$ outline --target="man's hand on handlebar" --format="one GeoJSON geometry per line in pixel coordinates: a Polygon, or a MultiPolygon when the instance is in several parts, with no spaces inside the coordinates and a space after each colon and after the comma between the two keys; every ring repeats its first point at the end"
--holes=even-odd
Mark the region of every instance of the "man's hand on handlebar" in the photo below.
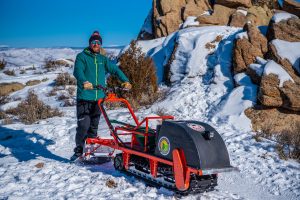
{"type": "Polygon", "coordinates": [[[91,84],[89,81],[87,81],[83,83],[83,88],[86,90],[92,90],[93,88],[92,82],[91,84]]]}
{"type": "Polygon", "coordinates": [[[124,89],[131,90],[132,89],[132,85],[128,82],[123,82],[125,83],[121,83],[123,84],[121,85],[124,89]]]}

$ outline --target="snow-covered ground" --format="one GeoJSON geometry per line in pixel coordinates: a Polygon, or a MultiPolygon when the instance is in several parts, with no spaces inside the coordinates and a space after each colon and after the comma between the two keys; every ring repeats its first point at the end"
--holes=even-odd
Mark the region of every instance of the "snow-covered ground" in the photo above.
{"type": "MultiPolygon", "coordinates": [[[[234,39],[241,29],[223,27],[206,27],[202,28],[189,28],[175,33],[165,38],[139,43],[147,55],[153,56],[160,76],[164,73],[162,67],[172,52],[175,42],[179,43],[175,56],[175,60],[171,67],[173,83],[171,87],[161,86],[167,93],[166,98],[150,107],[139,110],[136,114],[141,117],[154,114],[162,108],[166,113],[174,115],[176,119],[204,121],[216,128],[225,141],[231,158],[231,164],[239,169],[239,171],[219,174],[219,184],[214,191],[202,194],[186,196],[182,199],[300,199],[300,164],[293,160],[280,160],[275,149],[276,143],[267,139],[257,143],[253,136],[256,134],[250,131],[250,120],[244,115],[243,110],[255,104],[256,88],[245,74],[240,74],[235,77],[231,77],[231,53],[234,39]],[[215,45],[215,49],[206,49],[205,44],[210,42],[215,45]],[[214,40],[219,34],[224,38],[219,42],[214,40]],[[234,88],[233,78],[238,83],[239,87],[234,88]]],[[[73,152],[76,127],[76,120],[75,107],[62,107],[60,102],[54,98],[46,95],[53,87],[53,81],[58,73],[66,71],[72,73],[72,68],[61,67],[55,71],[41,74],[37,74],[30,70],[25,74],[18,73],[24,68],[34,65],[37,71],[43,72],[43,62],[45,58],[50,56],[56,59],[73,59],[80,50],[66,49],[6,49],[0,51],[0,60],[3,58],[9,62],[7,68],[15,69],[16,77],[8,76],[0,72],[0,83],[16,81],[24,83],[29,80],[48,78],[48,80],[36,86],[28,86],[10,95],[14,100],[18,97],[25,98],[28,91],[33,89],[44,102],[63,111],[64,116],[43,120],[31,125],[26,125],[19,123],[8,125],[1,125],[0,130],[0,199],[171,199],[175,199],[174,194],[170,191],[164,188],[159,189],[147,186],[144,182],[131,176],[122,174],[114,170],[112,163],[96,166],[81,166],[69,163],[68,160],[73,152]],[[114,181],[118,187],[109,187],[105,184],[110,180],[114,181]]],[[[112,118],[122,121],[130,121],[128,113],[124,109],[110,110],[109,114],[112,118]]],[[[99,135],[108,137],[107,127],[102,117],[99,128],[99,135]]],[[[11,106],[15,106],[17,102],[13,102],[2,106],[3,110],[11,106]]]]}

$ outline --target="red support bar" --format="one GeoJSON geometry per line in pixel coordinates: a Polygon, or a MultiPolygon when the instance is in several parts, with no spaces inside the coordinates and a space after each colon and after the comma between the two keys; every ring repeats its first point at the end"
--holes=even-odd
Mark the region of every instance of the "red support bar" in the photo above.
{"type": "Polygon", "coordinates": [[[150,160],[150,170],[151,174],[155,179],[157,176],[157,172],[158,162],[155,160],[151,160],[150,158],[149,162],[150,160]]]}

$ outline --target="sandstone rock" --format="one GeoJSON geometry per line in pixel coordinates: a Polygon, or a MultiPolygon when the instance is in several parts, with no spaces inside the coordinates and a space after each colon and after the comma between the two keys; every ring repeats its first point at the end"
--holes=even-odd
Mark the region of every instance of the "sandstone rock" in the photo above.
{"type": "Polygon", "coordinates": [[[275,21],[270,21],[269,27],[268,28],[267,35],[268,41],[270,41],[274,39],[278,39],[285,40],[291,42],[300,42],[300,19],[293,18],[289,18],[291,19],[281,21],[277,23],[273,22],[275,21]]]}
{"type": "Polygon", "coordinates": [[[254,46],[260,49],[262,53],[263,54],[267,53],[268,49],[268,42],[266,37],[261,33],[257,27],[250,23],[249,23],[245,25],[245,29],[247,32],[249,39],[250,43],[254,46]]]}
{"type": "MultiPolygon", "coordinates": [[[[267,41],[266,39],[255,26],[251,24],[247,24],[244,28],[247,32],[249,40],[248,38],[237,39],[235,42],[233,53],[233,64],[234,74],[243,72],[247,71],[248,65],[255,62],[257,56],[261,57],[265,56],[264,55],[267,51],[267,41]]],[[[251,77],[251,74],[247,74],[250,75],[251,77]]]]}
{"type": "Polygon", "coordinates": [[[156,1],[153,1],[153,11],[154,25],[153,23],[154,30],[154,34],[156,38],[166,36],[175,31],[178,30],[179,26],[182,22],[181,15],[181,10],[185,5],[186,4],[185,0],[160,0],[156,1]]]}
{"type": "Polygon", "coordinates": [[[245,23],[246,25],[247,20],[246,15],[241,12],[237,10],[237,11],[234,12],[231,16],[230,24],[229,24],[230,26],[239,27],[244,27],[245,23]]]}
{"type": "Polygon", "coordinates": [[[273,107],[281,107],[283,104],[283,100],[282,100],[280,91],[278,87],[279,85],[279,80],[277,76],[273,74],[269,74],[271,75],[264,76],[262,77],[259,91],[258,95],[258,99],[263,105],[273,107]]]}
{"type": "MultiPolygon", "coordinates": [[[[278,76],[272,73],[268,74],[264,74],[261,80],[260,87],[258,95],[259,100],[263,105],[273,107],[281,107],[289,110],[296,111],[300,111],[300,77],[297,77],[293,69],[289,66],[285,70],[285,66],[281,66],[282,70],[283,68],[287,74],[286,75],[280,74],[286,76],[290,76],[290,79],[286,79],[280,86],[278,76]]],[[[276,64],[273,60],[269,61],[265,68],[272,69],[273,67],[272,63],[276,64]]],[[[278,70],[274,68],[275,71],[279,71],[278,70]]]]}
{"type": "Polygon", "coordinates": [[[212,10],[212,9],[208,1],[209,0],[188,0],[186,5],[185,6],[183,14],[183,19],[186,20],[188,16],[199,16],[204,13],[203,12],[208,10],[212,10]]]}
{"type": "Polygon", "coordinates": [[[300,113],[298,112],[291,111],[277,108],[271,108],[260,107],[256,108],[248,108],[245,112],[246,116],[251,119],[252,127],[255,131],[265,130],[267,129],[271,132],[276,133],[280,133],[284,131],[285,130],[290,130],[290,129],[294,124],[299,123],[300,123],[300,113]]]}
{"type": "Polygon", "coordinates": [[[25,86],[23,84],[15,82],[11,82],[13,83],[1,83],[0,86],[0,96],[4,96],[8,95],[13,92],[23,89],[25,86]]]}
{"type": "Polygon", "coordinates": [[[230,18],[231,15],[233,14],[235,10],[231,8],[226,7],[226,6],[215,4],[214,7],[214,11],[212,15],[203,15],[198,17],[197,20],[198,20],[200,24],[205,24],[222,25],[228,25],[230,18]]]}
{"type": "Polygon", "coordinates": [[[252,5],[251,0],[216,0],[215,3],[218,4],[223,5],[227,7],[236,8],[241,6],[242,7],[250,8],[252,5]]]}
{"type": "Polygon", "coordinates": [[[296,15],[299,17],[300,17],[300,2],[298,2],[294,0],[284,0],[283,2],[283,6],[282,8],[283,10],[296,15]]]}
{"type": "Polygon", "coordinates": [[[265,4],[263,7],[259,6],[252,6],[252,7],[248,9],[247,17],[247,21],[250,21],[253,25],[258,26],[264,25],[268,25],[271,18],[272,18],[273,14],[273,13],[265,4]]]}

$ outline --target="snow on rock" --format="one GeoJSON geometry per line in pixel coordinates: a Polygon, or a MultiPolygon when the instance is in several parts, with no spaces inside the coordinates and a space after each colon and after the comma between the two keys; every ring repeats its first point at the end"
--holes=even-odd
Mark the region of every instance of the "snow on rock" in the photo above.
{"type": "Polygon", "coordinates": [[[238,34],[236,34],[236,39],[248,39],[248,35],[246,31],[244,32],[242,32],[238,34]]]}
{"type": "Polygon", "coordinates": [[[239,12],[246,16],[247,16],[247,12],[248,14],[247,10],[241,9],[237,9],[237,12],[239,12]]]}
{"type": "Polygon", "coordinates": [[[297,19],[299,18],[295,15],[290,13],[284,12],[277,12],[279,13],[275,13],[272,18],[271,20],[275,22],[276,23],[280,22],[280,21],[289,19],[290,18],[297,18],[297,19]]]}
{"type": "Polygon", "coordinates": [[[185,28],[189,26],[195,26],[199,25],[199,22],[195,20],[198,18],[194,16],[190,16],[188,17],[187,18],[184,23],[183,22],[182,28],[185,28]]]}
{"type": "Polygon", "coordinates": [[[235,75],[234,78],[235,81],[237,85],[241,86],[241,85],[245,86],[253,84],[252,83],[251,78],[247,75],[244,73],[239,73],[235,75]]]}
{"type": "Polygon", "coordinates": [[[274,40],[271,41],[271,42],[275,47],[278,54],[282,59],[288,59],[289,61],[293,66],[295,70],[299,73],[300,73],[300,42],[290,42],[282,40],[276,39],[274,40]]]}
{"type": "Polygon", "coordinates": [[[256,58],[256,62],[260,64],[262,64],[262,65],[267,63],[267,60],[264,59],[258,56],[256,58]]]}
{"type": "Polygon", "coordinates": [[[265,65],[263,74],[265,75],[274,74],[278,76],[278,78],[280,81],[279,87],[283,87],[283,83],[290,80],[290,81],[294,82],[294,81],[290,75],[283,69],[281,65],[277,64],[275,61],[271,60],[269,60],[266,65],[265,65]]]}
{"type": "Polygon", "coordinates": [[[257,75],[261,77],[263,75],[264,69],[264,65],[262,64],[253,63],[249,65],[250,68],[255,71],[257,75]]]}

